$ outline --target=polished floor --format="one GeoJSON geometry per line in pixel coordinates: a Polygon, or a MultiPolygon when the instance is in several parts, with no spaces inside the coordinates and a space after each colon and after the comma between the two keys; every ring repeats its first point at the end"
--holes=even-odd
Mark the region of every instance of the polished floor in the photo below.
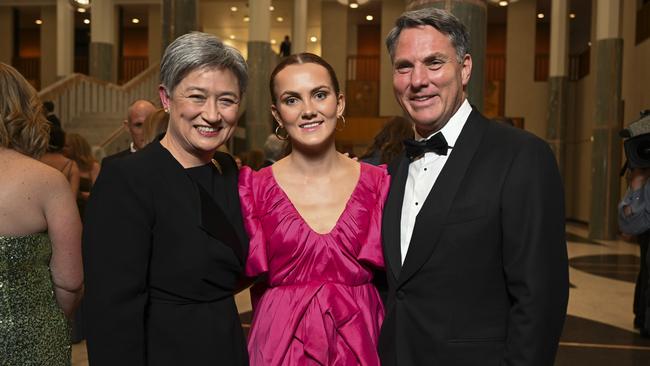
{"type": "MultiPolygon", "coordinates": [[[[633,326],[632,306],[635,280],[639,269],[639,247],[635,244],[622,241],[591,241],[587,239],[586,228],[576,225],[568,225],[567,232],[571,287],[568,314],[555,365],[560,366],[579,366],[583,365],[596,366],[650,366],[650,338],[641,338],[633,326]]],[[[240,293],[236,299],[245,330],[249,327],[251,306],[247,293],[240,293]]],[[[88,364],[83,342],[73,346],[73,366],[84,366],[88,364]]]]}

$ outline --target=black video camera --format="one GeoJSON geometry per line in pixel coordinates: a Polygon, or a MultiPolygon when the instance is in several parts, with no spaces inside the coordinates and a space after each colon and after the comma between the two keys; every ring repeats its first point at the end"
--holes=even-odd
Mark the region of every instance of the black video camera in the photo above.
{"type": "Polygon", "coordinates": [[[645,110],[640,113],[640,119],[632,123],[626,128],[620,131],[619,135],[625,139],[624,146],[627,161],[621,172],[622,176],[627,168],[633,169],[638,168],[650,168],[650,110],[645,110]]]}

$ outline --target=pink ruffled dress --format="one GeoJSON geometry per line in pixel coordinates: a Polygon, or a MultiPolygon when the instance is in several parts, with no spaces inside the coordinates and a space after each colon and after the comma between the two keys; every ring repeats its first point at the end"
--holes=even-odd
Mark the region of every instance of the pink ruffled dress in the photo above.
{"type": "Polygon", "coordinates": [[[268,275],[267,287],[261,296],[253,299],[254,313],[248,345],[250,365],[379,365],[377,342],[384,315],[384,309],[377,291],[372,282],[374,268],[384,268],[384,262],[381,244],[381,215],[390,182],[385,168],[361,163],[360,178],[334,228],[328,234],[319,234],[308,226],[274,178],[271,167],[256,172],[248,168],[240,170],[239,189],[245,225],[250,238],[250,245],[246,268],[247,276],[268,275]]]}

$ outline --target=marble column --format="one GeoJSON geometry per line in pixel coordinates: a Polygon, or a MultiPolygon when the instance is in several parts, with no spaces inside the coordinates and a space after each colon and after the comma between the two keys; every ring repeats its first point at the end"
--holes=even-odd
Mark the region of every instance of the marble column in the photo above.
{"type": "Polygon", "coordinates": [[[623,106],[621,95],[623,47],[623,40],[620,34],[621,4],[620,0],[598,0],[596,8],[596,39],[595,48],[596,52],[594,74],[595,78],[594,99],[594,119],[592,139],[591,184],[591,205],[589,227],[589,238],[594,239],[615,239],[617,232],[617,204],[620,198],[620,178],[618,173],[621,166],[621,140],[618,133],[622,127],[623,106]]]}
{"type": "Polygon", "coordinates": [[[322,57],[330,63],[336,73],[342,93],[346,92],[347,77],[348,23],[348,8],[335,1],[331,2],[327,1],[323,1],[321,11],[321,43],[322,57]]]}
{"type": "Polygon", "coordinates": [[[14,45],[14,35],[13,8],[6,6],[0,6],[0,46],[0,62],[10,65],[12,64],[14,45]]]}
{"type": "Polygon", "coordinates": [[[292,52],[293,54],[305,52],[307,47],[307,11],[308,7],[307,0],[294,0],[292,24],[292,52]]]}
{"type": "Polygon", "coordinates": [[[380,116],[402,116],[404,113],[395,98],[392,81],[393,73],[392,63],[385,44],[386,37],[390,31],[395,25],[395,21],[405,10],[405,4],[403,0],[396,1],[383,1],[381,11],[381,33],[380,70],[379,113],[380,116]]]}
{"type": "Polygon", "coordinates": [[[68,0],[57,0],[56,7],[56,75],[58,79],[66,77],[74,72],[74,10],[68,0]]]}
{"type": "Polygon", "coordinates": [[[549,84],[547,132],[546,137],[556,157],[559,169],[563,176],[565,176],[566,145],[566,136],[568,101],[568,7],[568,2],[564,0],[553,0],[551,7],[551,33],[549,63],[549,84]]]}
{"type": "Polygon", "coordinates": [[[57,80],[57,64],[50,61],[57,58],[57,13],[56,6],[51,6],[45,5],[41,7],[41,18],[43,23],[40,27],[40,49],[41,53],[40,62],[40,89],[44,88],[53,83],[57,80]]]}
{"type": "Polygon", "coordinates": [[[162,53],[162,38],[160,29],[160,25],[162,21],[161,14],[161,6],[157,4],[151,4],[148,8],[148,57],[149,65],[152,65],[160,61],[162,53]]]}
{"type": "Polygon", "coordinates": [[[248,53],[249,83],[246,95],[246,143],[247,149],[261,149],[267,137],[272,131],[272,120],[270,110],[271,97],[267,86],[275,56],[271,48],[270,39],[271,13],[269,9],[270,0],[249,0],[249,40],[247,44],[248,53]]]}
{"type": "Polygon", "coordinates": [[[162,0],[162,53],[170,43],[177,38],[182,35],[190,32],[199,30],[198,13],[199,4],[197,0],[162,0]]]}
{"type": "Polygon", "coordinates": [[[472,75],[467,89],[467,93],[469,102],[481,111],[484,103],[484,90],[486,47],[487,19],[487,6],[484,0],[407,0],[407,10],[412,10],[431,7],[443,9],[452,13],[466,26],[470,34],[470,53],[472,57],[472,75]]]}
{"type": "Polygon", "coordinates": [[[91,37],[89,61],[89,70],[90,76],[103,80],[111,82],[116,82],[115,51],[115,27],[116,23],[115,18],[115,12],[113,0],[92,0],[91,23],[91,37]]]}

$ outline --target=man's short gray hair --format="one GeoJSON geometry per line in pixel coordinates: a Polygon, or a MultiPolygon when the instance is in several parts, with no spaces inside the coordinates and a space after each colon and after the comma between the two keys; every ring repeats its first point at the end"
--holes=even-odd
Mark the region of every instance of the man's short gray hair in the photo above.
{"type": "Polygon", "coordinates": [[[240,53],[236,49],[225,44],[216,36],[200,32],[192,32],[183,35],[174,40],[166,49],[161,61],[160,77],[161,83],[170,95],[181,80],[194,70],[206,68],[215,68],[223,70],[230,70],[237,78],[241,95],[245,91],[248,79],[246,62],[240,53]]]}
{"type": "Polygon", "coordinates": [[[286,145],[285,141],[284,141],[279,138],[274,134],[270,134],[267,138],[265,142],[263,147],[264,155],[265,159],[270,160],[274,162],[281,159],[285,153],[286,145]]]}
{"type": "Polygon", "coordinates": [[[448,36],[452,44],[456,51],[458,62],[462,62],[465,55],[470,53],[470,49],[469,32],[463,23],[451,13],[437,8],[424,8],[403,13],[395,22],[395,26],[389,33],[386,39],[386,45],[392,61],[394,60],[395,50],[400,34],[404,29],[422,26],[430,26],[434,28],[444,35],[448,36]]]}

